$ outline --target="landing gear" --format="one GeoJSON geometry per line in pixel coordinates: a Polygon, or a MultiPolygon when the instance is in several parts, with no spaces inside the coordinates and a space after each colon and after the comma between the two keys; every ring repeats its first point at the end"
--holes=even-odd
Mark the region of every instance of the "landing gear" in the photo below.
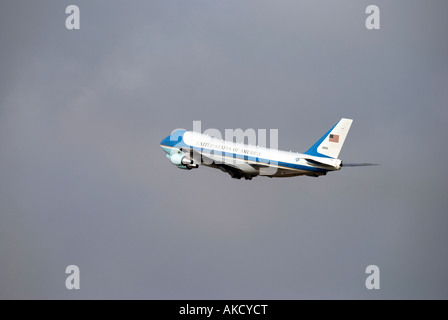
{"type": "Polygon", "coordinates": [[[236,169],[226,165],[221,164],[221,165],[216,166],[221,170],[228,173],[232,178],[237,179],[245,178],[245,180],[252,180],[253,176],[254,175],[246,174],[240,170],[236,169]]]}

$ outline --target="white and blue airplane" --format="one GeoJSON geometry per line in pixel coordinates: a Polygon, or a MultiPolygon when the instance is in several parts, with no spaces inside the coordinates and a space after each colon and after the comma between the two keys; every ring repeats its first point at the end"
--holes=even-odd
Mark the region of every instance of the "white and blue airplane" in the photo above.
{"type": "MultiPolygon", "coordinates": [[[[343,118],[335,125],[304,153],[291,152],[222,140],[197,132],[189,131],[182,129],[177,129],[161,141],[160,146],[172,163],[181,169],[189,169],[197,168],[201,165],[219,169],[230,174],[232,178],[249,180],[258,175],[270,177],[289,177],[302,175],[316,177],[327,174],[327,172],[340,170],[343,165],[342,161],[338,157],[353,121],[352,119],[343,118]]],[[[368,163],[350,164],[344,166],[364,166],[375,165],[368,163]]]]}

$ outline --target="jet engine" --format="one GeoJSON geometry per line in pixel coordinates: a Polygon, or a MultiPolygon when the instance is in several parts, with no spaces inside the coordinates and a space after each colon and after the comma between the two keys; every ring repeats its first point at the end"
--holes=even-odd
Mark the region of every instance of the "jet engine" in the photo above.
{"type": "Polygon", "coordinates": [[[170,160],[171,162],[179,168],[182,169],[187,169],[198,168],[198,164],[194,164],[193,160],[191,160],[186,157],[183,154],[179,153],[178,153],[176,154],[171,155],[170,160]]]}

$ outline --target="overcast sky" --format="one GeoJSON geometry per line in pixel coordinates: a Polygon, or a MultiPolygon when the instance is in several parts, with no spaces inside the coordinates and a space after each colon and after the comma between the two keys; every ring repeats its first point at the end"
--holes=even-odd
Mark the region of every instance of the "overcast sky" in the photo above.
{"type": "Polygon", "coordinates": [[[446,169],[448,129],[448,26],[446,1],[274,1],[262,0],[196,1],[6,1],[0,3],[0,299],[448,299],[448,174],[446,169]],[[279,148],[303,153],[342,117],[355,119],[340,156],[345,162],[380,162],[376,167],[348,168],[318,178],[298,177],[283,179],[255,178],[251,181],[231,179],[228,174],[204,167],[189,171],[179,170],[168,161],[158,143],[175,128],[192,129],[193,120],[202,120],[202,129],[279,129],[279,148]],[[72,3],[80,6],[80,30],[65,29],[65,8],[72,3]],[[65,267],[74,264],[80,267],[81,290],[66,290],[65,267]],[[365,8],[372,3],[380,8],[380,30],[367,30],[365,8]],[[380,267],[380,290],[366,290],[367,265],[380,267]]]}

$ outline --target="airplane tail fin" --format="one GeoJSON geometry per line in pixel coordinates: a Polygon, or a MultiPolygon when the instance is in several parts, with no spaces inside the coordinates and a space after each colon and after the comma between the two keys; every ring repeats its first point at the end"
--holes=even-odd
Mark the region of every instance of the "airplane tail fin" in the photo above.
{"type": "Polygon", "coordinates": [[[353,120],[351,119],[342,118],[338,123],[334,126],[324,135],[308,150],[303,154],[320,157],[334,158],[338,157],[343,145],[353,120]]]}

